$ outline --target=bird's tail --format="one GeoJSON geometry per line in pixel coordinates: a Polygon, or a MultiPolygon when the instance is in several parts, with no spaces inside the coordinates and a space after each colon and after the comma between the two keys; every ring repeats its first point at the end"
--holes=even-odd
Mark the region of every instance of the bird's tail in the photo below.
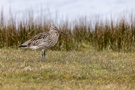
{"type": "Polygon", "coordinates": [[[22,47],[26,48],[28,46],[26,45],[22,45],[24,44],[18,46],[21,48],[21,47],[24,48],[22,47]]]}
{"type": "Polygon", "coordinates": [[[21,48],[28,48],[28,45],[31,40],[31,39],[27,41],[20,45],[18,46],[21,48]]]}

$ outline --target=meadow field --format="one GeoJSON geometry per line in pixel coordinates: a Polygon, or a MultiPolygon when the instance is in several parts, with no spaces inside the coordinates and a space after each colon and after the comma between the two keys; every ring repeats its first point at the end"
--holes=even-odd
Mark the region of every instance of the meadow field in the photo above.
{"type": "Polygon", "coordinates": [[[104,21],[100,20],[94,20],[86,18],[80,18],[70,23],[68,20],[57,23],[55,20],[47,19],[47,17],[41,16],[34,18],[31,13],[27,18],[28,19],[24,18],[18,22],[12,14],[9,18],[5,17],[3,11],[0,14],[0,89],[3,90],[25,90],[23,89],[30,90],[69,90],[135,90],[135,19],[134,14],[129,15],[129,19],[122,17],[114,21],[113,19],[104,21]],[[29,39],[35,35],[41,32],[48,31],[51,24],[56,25],[59,29],[66,33],[66,36],[60,35],[59,40],[56,46],[47,51],[46,56],[46,62],[41,62],[41,50],[26,50],[18,48],[20,44],[29,39]]]}
{"type": "Polygon", "coordinates": [[[46,59],[47,58],[46,62],[41,62],[41,52],[39,51],[24,50],[18,49],[13,49],[9,48],[7,49],[3,48],[5,49],[0,49],[0,89],[3,90],[56,90],[134,90],[135,88],[135,53],[113,52],[115,51],[97,51],[92,48],[86,49],[79,51],[74,51],[76,50],[70,51],[51,51],[53,50],[47,51],[46,59]]]}

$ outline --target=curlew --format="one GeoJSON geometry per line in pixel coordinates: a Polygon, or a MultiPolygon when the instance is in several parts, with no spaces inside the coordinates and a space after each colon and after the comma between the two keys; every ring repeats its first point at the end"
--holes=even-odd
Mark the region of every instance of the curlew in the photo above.
{"type": "Polygon", "coordinates": [[[46,32],[40,33],[34,36],[34,37],[20,45],[19,47],[26,48],[35,49],[33,50],[38,49],[42,49],[42,57],[41,61],[45,62],[46,58],[45,60],[46,51],[47,49],[55,46],[57,42],[59,37],[59,33],[65,34],[63,32],[56,28],[58,27],[54,26],[51,26],[50,30],[48,31],[50,32],[46,32]]]}

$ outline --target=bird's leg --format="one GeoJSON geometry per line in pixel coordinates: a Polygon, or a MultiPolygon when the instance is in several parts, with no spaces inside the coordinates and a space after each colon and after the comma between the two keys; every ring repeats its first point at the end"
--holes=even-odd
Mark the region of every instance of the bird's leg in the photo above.
{"type": "Polygon", "coordinates": [[[42,49],[42,60],[40,61],[45,62],[45,49],[42,49]]]}

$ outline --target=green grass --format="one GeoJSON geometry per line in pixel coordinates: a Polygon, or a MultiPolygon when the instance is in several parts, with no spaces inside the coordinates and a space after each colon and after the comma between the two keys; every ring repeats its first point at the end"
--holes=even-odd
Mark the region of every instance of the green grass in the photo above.
{"type": "Polygon", "coordinates": [[[44,63],[40,61],[41,57],[41,52],[39,51],[26,50],[5,48],[1,49],[0,50],[0,89],[3,90],[51,90],[49,89],[56,90],[134,90],[135,88],[135,53],[130,53],[107,51],[98,52],[91,47],[88,47],[90,48],[79,50],[81,51],[50,51],[52,50],[47,51],[46,59],[47,59],[45,63],[44,63]]]}

